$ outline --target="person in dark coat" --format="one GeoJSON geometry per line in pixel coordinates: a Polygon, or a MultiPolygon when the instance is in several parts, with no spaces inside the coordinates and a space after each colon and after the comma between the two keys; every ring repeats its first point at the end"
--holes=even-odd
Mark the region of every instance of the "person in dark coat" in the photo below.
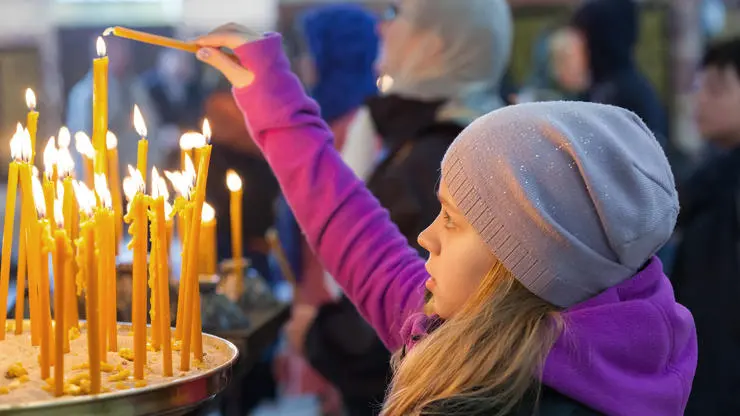
{"type": "Polygon", "coordinates": [[[639,7],[634,0],[589,0],[583,2],[573,15],[569,27],[578,34],[581,41],[573,46],[587,56],[588,67],[581,70],[585,92],[582,98],[587,101],[618,106],[632,111],[641,117],[665,148],[668,136],[668,119],[664,108],[654,88],[644,74],[637,68],[635,60],[635,47],[639,38],[639,7]]]}
{"type": "Polygon", "coordinates": [[[685,415],[740,415],[740,397],[736,388],[740,385],[740,324],[737,305],[740,301],[740,51],[740,37],[709,46],[703,60],[700,86],[695,98],[697,124],[707,143],[721,149],[721,153],[710,158],[679,189],[681,210],[678,221],[680,243],[672,276],[677,300],[690,309],[696,322],[699,346],[698,367],[685,415]]]}

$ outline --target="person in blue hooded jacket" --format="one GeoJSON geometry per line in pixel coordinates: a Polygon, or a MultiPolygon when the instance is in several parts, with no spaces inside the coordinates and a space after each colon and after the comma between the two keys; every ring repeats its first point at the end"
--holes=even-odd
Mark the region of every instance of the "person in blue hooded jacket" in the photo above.
{"type": "Polygon", "coordinates": [[[635,59],[635,48],[639,38],[639,7],[634,0],[586,0],[581,3],[572,16],[569,27],[577,35],[574,49],[587,56],[581,61],[588,63],[588,68],[581,68],[579,72],[584,92],[582,99],[587,101],[618,106],[634,112],[645,122],[665,149],[668,136],[668,121],[666,112],[654,88],[644,74],[638,69],[635,59]]]}

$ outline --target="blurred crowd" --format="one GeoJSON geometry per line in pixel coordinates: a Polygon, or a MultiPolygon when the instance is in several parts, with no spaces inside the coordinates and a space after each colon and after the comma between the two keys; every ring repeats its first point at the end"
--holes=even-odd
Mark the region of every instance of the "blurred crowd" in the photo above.
{"type": "MultiPolygon", "coordinates": [[[[740,380],[740,326],[735,305],[740,299],[740,136],[740,38],[713,39],[723,29],[723,2],[706,1],[702,14],[706,52],[696,72],[695,121],[705,142],[701,157],[685,158],[673,143],[667,107],[636,63],[635,49],[639,39],[640,6],[630,0],[590,0],[577,7],[567,21],[542,33],[533,50],[533,66],[522,85],[514,85],[508,71],[514,32],[512,15],[506,2],[482,9],[475,4],[494,0],[469,0],[441,16],[428,11],[419,0],[401,0],[379,14],[352,4],[335,4],[308,9],[298,20],[299,51],[293,63],[307,91],[320,104],[322,116],[334,133],[334,144],[356,175],[364,180],[412,246],[424,257],[424,251],[416,242],[417,236],[440,212],[434,189],[438,181],[440,161],[451,141],[474,119],[500,107],[530,101],[575,100],[612,104],[633,111],[647,124],[666,152],[676,171],[681,205],[678,230],[671,243],[660,253],[675,287],[677,300],[692,311],[699,335],[699,365],[686,415],[740,415],[740,397],[734,391],[740,380]]],[[[110,127],[119,137],[119,154],[127,160],[135,159],[137,133],[133,129],[128,110],[137,103],[150,127],[150,166],[177,168],[179,161],[179,137],[185,132],[198,129],[203,116],[211,121],[214,143],[207,199],[220,217],[229,217],[229,193],[221,182],[227,169],[235,169],[244,179],[244,233],[246,251],[253,267],[280,293],[290,279],[277,267],[265,235],[268,229],[276,228],[296,283],[291,292],[293,315],[285,330],[285,343],[278,344],[253,372],[260,389],[251,404],[283,395],[316,395],[325,414],[373,415],[380,409],[390,375],[390,354],[308,247],[268,165],[251,139],[227,83],[201,67],[191,54],[163,49],[155,67],[140,77],[127,70],[130,57],[125,41],[108,43],[110,56],[110,127]]],[[[89,72],[70,92],[66,111],[69,130],[91,132],[91,76],[89,72]]],[[[232,256],[227,228],[219,231],[218,253],[221,260],[232,256]]]]}

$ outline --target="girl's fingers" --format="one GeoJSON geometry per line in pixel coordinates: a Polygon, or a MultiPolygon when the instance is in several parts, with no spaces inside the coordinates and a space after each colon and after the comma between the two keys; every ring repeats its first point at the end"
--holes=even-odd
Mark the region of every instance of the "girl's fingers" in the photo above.
{"type": "Polygon", "coordinates": [[[234,87],[241,88],[250,85],[254,79],[254,74],[247,69],[241,66],[227,55],[219,50],[212,47],[202,47],[196,54],[198,59],[212,66],[221,72],[231,83],[234,87]]]}

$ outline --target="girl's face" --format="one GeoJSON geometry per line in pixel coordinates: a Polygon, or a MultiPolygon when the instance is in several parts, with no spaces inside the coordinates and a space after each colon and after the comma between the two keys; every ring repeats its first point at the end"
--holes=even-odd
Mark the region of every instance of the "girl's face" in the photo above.
{"type": "Polygon", "coordinates": [[[485,243],[453,202],[443,180],[438,195],[442,207],[440,213],[431,225],[420,234],[418,240],[420,245],[431,253],[425,267],[431,276],[425,285],[432,294],[431,305],[434,313],[447,320],[460,310],[469,297],[476,291],[481,281],[495,263],[495,258],[485,243]]]}

